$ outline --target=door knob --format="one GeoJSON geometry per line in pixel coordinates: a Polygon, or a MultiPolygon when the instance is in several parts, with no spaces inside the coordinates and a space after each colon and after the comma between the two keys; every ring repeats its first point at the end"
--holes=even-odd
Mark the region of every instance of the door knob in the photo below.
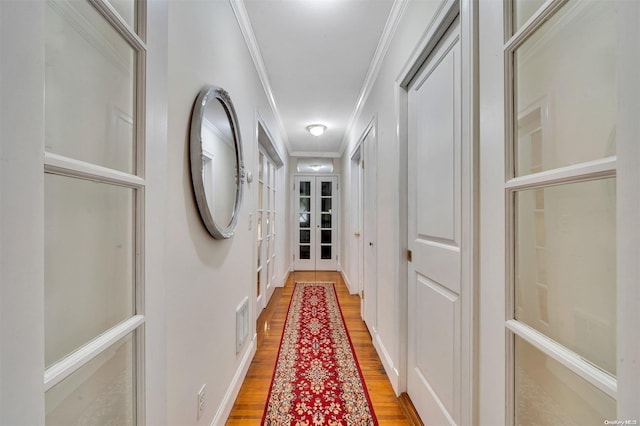
{"type": "Polygon", "coordinates": [[[353,234],[357,237],[359,237],[361,235],[360,232],[356,232],[353,234]]]}

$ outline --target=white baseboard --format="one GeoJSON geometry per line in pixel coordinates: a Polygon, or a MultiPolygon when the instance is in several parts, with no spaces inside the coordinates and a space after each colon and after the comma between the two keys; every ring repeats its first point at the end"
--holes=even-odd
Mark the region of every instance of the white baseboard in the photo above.
{"type": "Polygon", "coordinates": [[[346,284],[350,294],[357,294],[357,289],[354,288],[348,277],[343,269],[342,269],[339,264],[339,270],[345,283],[346,284]]]}
{"type": "Polygon", "coordinates": [[[400,395],[399,388],[399,373],[398,369],[394,365],[394,363],[389,353],[383,343],[378,333],[377,332],[375,336],[372,340],[375,348],[382,362],[384,368],[395,392],[398,397],[400,395]]]}
{"type": "Polygon", "coordinates": [[[256,352],[257,338],[255,334],[248,348],[245,353],[239,366],[224,397],[222,402],[215,415],[211,423],[211,426],[217,426],[225,424],[231,412],[236,399],[253,358],[256,352]]]}
{"type": "Polygon", "coordinates": [[[286,270],[284,275],[279,286],[280,287],[284,287],[292,271],[293,270],[290,269],[286,270]]]}

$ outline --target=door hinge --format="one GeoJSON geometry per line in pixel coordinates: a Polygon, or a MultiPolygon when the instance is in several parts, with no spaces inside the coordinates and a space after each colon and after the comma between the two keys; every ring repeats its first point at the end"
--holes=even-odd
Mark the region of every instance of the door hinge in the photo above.
{"type": "Polygon", "coordinates": [[[361,292],[361,297],[363,300],[365,296],[364,291],[363,289],[361,292]]]}
{"type": "Polygon", "coordinates": [[[411,250],[407,250],[407,258],[408,262],[412,262],[412,252],[411,250]]]}
{"type": "Polygon", "coordinates": [[[365,163],[363,159],[361,162],[361,166],[363,170],[365,167],[365,163]]]}

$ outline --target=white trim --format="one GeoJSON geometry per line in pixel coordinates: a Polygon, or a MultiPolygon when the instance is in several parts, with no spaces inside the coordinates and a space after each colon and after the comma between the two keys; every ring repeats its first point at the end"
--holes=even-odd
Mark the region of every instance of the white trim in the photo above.
{"type": "Polygon", "coordinates": [[[100,182],[124,186],[137,189],[145,188],[145,180],[137,176],[105,167],[96,165],[82,161],[73,159],[56,154],[45,152],[44,157],[44,170],[48,173],[52,173],[84,179],[100,182]]]}
{"type": "Polygon", "coordinates": [[[257,349],[257,338],[255,334],[240,363],[216,413],[211,423],[212,426],[224,425],[230,414],[245,377],[247,373],[257,349]]]}
{"type": "Polygon", "coordinates": [[[252,58],[257,72],[281,133],[281,137],[288,152],[291,152],[291,147],[285,127],[279,111],[269,79],[265,64],[256,38],[243,0],[229,0],[246,43],[250,54],[252,58]]]}
{"type": "Polygon", "coordinates": [[[352,131],[358,119],[376,81],[385,58],[389,50],[392,41],[399,24],[408,4],[408,0],[394,0],[393,4],[381,36],[361,88],[359,96],[344,133],[338,153],[340,158],[343,155],[348,143],[352,131]]]}
{"type": "Polygon", "coordinates": [[[477,339],[479,335],[478,315],[479,289],[479,273],[480,263],[478,258],[479,248],[479,166],[479,72],[478,57],[479,53],[478,42],[479,35],[478,16],[478,3],[473,0],[460,0],[461,40],[461,132],[462,147],[461,166],[461,185],[467,184],[469,188],[463,196],[462,203],[468,206],[461,211],[462,241],[468,241],[461,251],[461,282],[465,284],[466,296],[461,298],[461,331],[460,340],[469,349],[462,352],[460,359],[460,376],[462,397],[460,402],[460,424],[478,424],[477,395],[478,348],[477,339]]]}
{"type": "Polygon", "coordinates": [[[394,366],[393,360],[385,346],[380,336],[376,331],[374,336],[372,336],[372,340],[377,353],[379,356],[396,396],[400,395],[401,391],[399,388],[399,383],[400,379],[399,372],[395,365],[394,366]]]}
{"type": "Polygon", "coordinates": [[[138,35],[134,30],[119,14],[111,4],[104,0],[88,0],[109,22],[113,28],[119,32],[136,51],[143,51],[147,49],[146,44],[138,35]]]}
{"type": "Polygon", "coordinates": [[[621,50],[627,53],[618,57],[618,115],[616,150],[619,155],[617,189],[617,225],[618,229],[617,258],[617,323],[618,329],[617,350],[618,364],[617,368],[618,384],[617,415],[619,419],[640,419],[640,414],[640,350],[640,340],[637,333],[640,328],[640,287],[637,282],[640,275],[640,228],[637,223],[640,210],[640,145],[638,141],[640,134],[640,85],[637,78],[640,70],[640,52],[638,45],[640,34],[640,2],[625,2],[620,8],[618,19],[618,38],[621,50]]]}
{"type": "Polygon", "coordinates": [[[105,350],[108,349],[119,340],[135,330],[145,322],[144,316],[140,315],[136,315],[117,325],[50,367],[45,371],[44,378],[44,391],[48,390],[72,374],[84,365],[100,354],[105,350]]]}
{"type": "Polygon", "coordinates": [[[340,263],[339,262],[337,267],[351,295],[356,295],[357,293],[357,289],[354,289],[354,288],[349,279],[344,269],[340,263]]]}
{"type": "Polygon", "coordinates": [[[263,147],[266,152],[276,167],[278,169],[284,165],[283,157],[274,143],[274,139],[265,121],[260,113],[256,107],[255,117],[256,115],[256,132],[255,136],[258,145],[263,147]],[[266,144],[261,143],[259,135],[260,135],[259,127],[261,127],[265,134],[267,138],[266,144]]]}
{"type": "Polygon", "coordinates": [[[542,352],[563,365],[594,386],[608,395],[612,398],[616,400],[617,390],[617,382],[615,378],[587,361],[581,356],[543,334],[519,321],[515,320],[507,320],[506,327],[517,336],[522,338],[542,352]]]}
{"type": "Polygon", "coordinates": [[[459,13],[459,0],[442,0],[437,12],[413,50],[397,77],[396,82],[402,87],[407,87],[429,55],[434,51],[438,43],[442,38],[459,13]]]}
{"type": "Polygon", "coordinates": [[[611,156],[601,159],[554,169],[510,179],[505,185],[505,188],[513,190],[530,188],[542,185],[546,186],[568,182],[575,182],[581,180],[600,178],[611,176],[615,176],[616,172],[617,156],[611,156]]]}

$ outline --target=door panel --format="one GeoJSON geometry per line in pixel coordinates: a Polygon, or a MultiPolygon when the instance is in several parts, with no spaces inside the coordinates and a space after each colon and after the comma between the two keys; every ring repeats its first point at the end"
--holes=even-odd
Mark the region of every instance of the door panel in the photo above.
{"type": "Polygon", "coordinates": [[[420,184],[416,186],[417,194],[417,209],[421,214],[417,215],[417,233],[425,239],[440,240],[458,246],[457,238],[459,219],[459,161],[459,141],[456,137],[454,114],[455,67],[453,54],[448,54],[428,75],[422,84],[415,87],[415,102],[417,117],[429,119],[418,119],[416,123],[418,138],[428,137],[428,143],[418,143],[416,147],[417,179],[420,184]]]}
{"type": "Polygon", "coordinates": [[[425,424],[455,424],[460,421],[461,317],[460,307],[461,293],[461,171],[460,58],[459,25],[454,24],[409,88],[408,171],[408,245],[413,255],[408,267],[409,302],[408,325],[408,365],[407,382],[408,392],[417,410],[425,424]]]}
{"type": "Polygon", "coordinates": [[[417,280],[416,315],[416,324],[438,324],[438,327],[418,327],[419,332],[416,338],[416,367],[421,374],[432,387],[438,398],[448,412],[452,412],[454,403],[454,366],[457,355],[452,356],[455,352],[456,347],[455,342],[457,336],[458,320],[459,296],[425,277],[418,274],[417,280]]]}

